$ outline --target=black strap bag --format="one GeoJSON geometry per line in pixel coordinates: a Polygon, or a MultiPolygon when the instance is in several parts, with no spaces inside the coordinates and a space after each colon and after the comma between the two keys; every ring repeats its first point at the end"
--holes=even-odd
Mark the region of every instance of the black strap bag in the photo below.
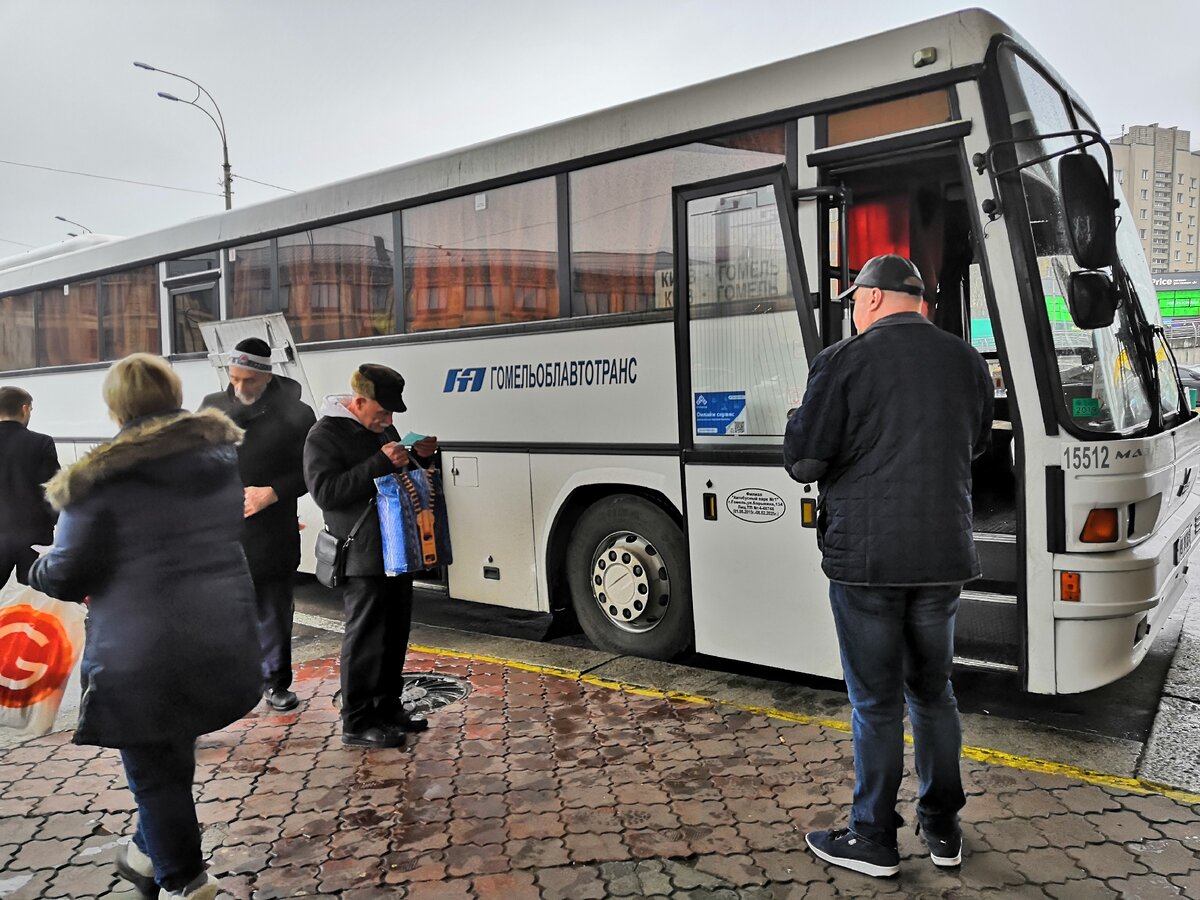
{"type": "Polygon", "coordinates": [[[325,527],[317,536],[315,547],[316,566],[315,573],[317,580],[323,585],[330,588],[344,585],[346,578],[346,563],[350,547],[375,503],[373,497],[345,540],[339,540],[325,527]]]}

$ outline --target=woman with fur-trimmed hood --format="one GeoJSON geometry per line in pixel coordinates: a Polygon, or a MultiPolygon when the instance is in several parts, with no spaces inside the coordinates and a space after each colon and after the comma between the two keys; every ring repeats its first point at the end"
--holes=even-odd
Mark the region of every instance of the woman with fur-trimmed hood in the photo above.
{"type": "Polygon", "coordinates": [[[231,724],[258,703],[260,687],[259,652],[253,621],[253,589],[241,544],[243,497],[236,452],[242,431],[215,409],[194,414],[181,410],[181,381],[162,358],[136,353],[112,365],[103,386],[104,399],[120,428],[116,437],[59,474],[47,484],[48,499],[61,514],[53,548],[31,568],[31,585],[52,596],[71,601],[89,600],[88,636],[83,656],[84,692],[74,742],[120,749],[130,788],[138,804],[139,822],[133,841],[118,858],[117,871],[148,897],[208,899],[215,896],[219,884],[205,871],[192,791],[196,737],[231,724]]]}

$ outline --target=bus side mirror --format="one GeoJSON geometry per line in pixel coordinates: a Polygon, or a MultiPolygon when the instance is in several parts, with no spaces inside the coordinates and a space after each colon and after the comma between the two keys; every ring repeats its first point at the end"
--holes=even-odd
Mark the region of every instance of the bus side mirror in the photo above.
{"type": "Polygon", "coordinates": [[[1113,264],[1115,257],[1115,225],[1112,187],[1098,162],[1087,153],[1068,153],[1059,159],[1059,177],[1070,245],[1075,262],[1083,269],[1099,269],[1113,264]]]}
{"type": "Polygon", "coordinates": [[[1075,271],[1070,274],[1068,284],[1068,306],[1073,321],[1078,328],[1089,330],[1106,327],[1112,324],[1115,315],[1116,305],[1114,286],[1108,275],[1098,271],[1075,271]]]}

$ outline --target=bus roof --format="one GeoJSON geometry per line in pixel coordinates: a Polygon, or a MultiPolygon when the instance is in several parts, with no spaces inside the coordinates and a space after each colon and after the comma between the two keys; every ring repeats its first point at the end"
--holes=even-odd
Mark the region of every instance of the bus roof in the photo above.
{"type": "Polygon", "coordinates": [[[783,111],[897,84],[910,77],[919,78],[981,64],[992,37],[1000,34],[1020,39],[1004,22],[982,9],[968,9],[715,79],[442,154],[419,159],[275,199],[196,219],[148,233],[83,248],[67,241],[49,258],[40,250],[10,257],[0,263],[0,293],[8,293],[190,253],[231,246],[304,228],[310,228],[397,208],[416,198],[453,195],[564,168],[568,163],[621,155],[622,150],[688,136],[742,121],[751,126],[783,111]],[[913,52],[926,46],[938,49],[936,62],[914,69],[913,52]]]}

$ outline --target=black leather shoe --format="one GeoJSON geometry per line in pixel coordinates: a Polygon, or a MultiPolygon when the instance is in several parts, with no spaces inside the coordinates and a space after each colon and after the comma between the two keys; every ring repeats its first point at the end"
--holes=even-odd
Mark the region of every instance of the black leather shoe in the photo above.
{"type": "Polygon", "coordinates": [[[269,705],[275,710],[280,712],[292,710],[298,706],[299,702],[297,695],[288,689],[270,688],[265,691],[264,698],[269,705]]]}
{"type": "Polygon", "coordinates": [[[428,720],[420,716],[412,716],[406,713],[401,713],[390,718],[387,723],[389,728],[397,729],[404,732],[417,733],[427,730],[429,726],[428,720]]]}
{"type": "Polygon", "coordinates": [[[371,727],[359,732],[349,732],[344,730],[342,734],[342,741],[344,745],[379,748],[394,748],[403,747],[406,742],[406,737],[402,732],[380,727],[371,727]]]}

